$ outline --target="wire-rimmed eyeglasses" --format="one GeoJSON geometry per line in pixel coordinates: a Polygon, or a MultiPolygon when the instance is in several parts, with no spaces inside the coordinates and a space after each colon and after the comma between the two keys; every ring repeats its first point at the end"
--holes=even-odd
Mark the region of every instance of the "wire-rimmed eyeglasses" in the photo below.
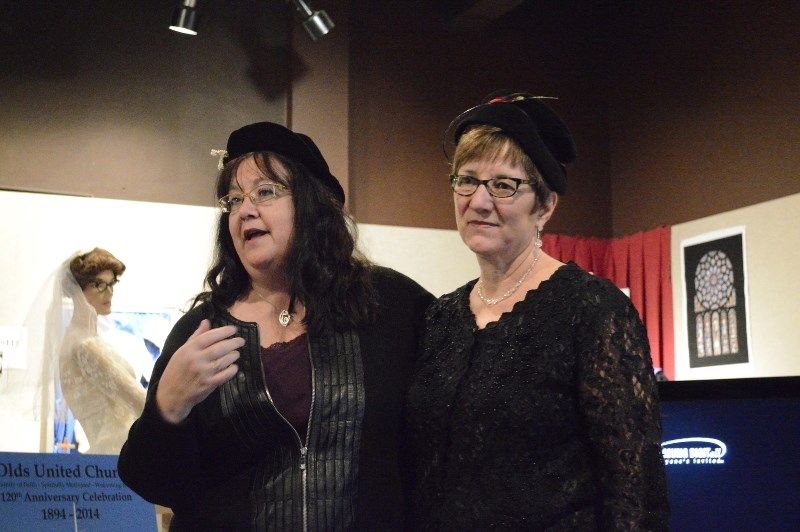
{"type": "Polygon", "coordinates": [[[246,193],[238,192],[232,192],[223,197],[218,201],[218,205],[223,212],[228,213],[236,212],[241,206],[245,197],[249,197],[253,204],[263,204],[286,195],[290,192],[289,188],[279,183],[264,183],[254,188],[250,191],[246,193]]]}
{"type": "Polygon", "coordinates": [[[107,291],[113,291],[114,287],[120,280],[115,278],[113,281],[107,282],[101,279],[96,279],[90,282],[90,285],[99,293],[103,293],[107,291]]]}
{"type": "Polygon", "coordinates": [[[499,198],[507,198],[515,195],[520,184],[531,183],[531,180],[507,177],[499,177],[486,180],[482,180],[472,176],[458,175],[450,175],[450,181],[453,191],[457,194],[463,196],[469,196],[473,195],[481,184],[485,186],[490,195],[499,198]]]}

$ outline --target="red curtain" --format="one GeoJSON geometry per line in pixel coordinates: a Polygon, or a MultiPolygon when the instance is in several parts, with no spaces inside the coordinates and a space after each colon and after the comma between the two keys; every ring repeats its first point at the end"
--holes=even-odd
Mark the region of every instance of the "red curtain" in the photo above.
{"type": "Polygon", "coordinates": [[[563,262],[573,261],[587,271],[610,280],[619,287],[629,289],[632,303],[638,311],[647,330],[654,367],[661,367],[668,378],[674,380],[674,349],[672,295],[670,260],[670,239],[671,231],[669,227],[661,227],[618,239],[604,239],[558,235],[543,235],[543,249],[546,253],[563,262]]]}

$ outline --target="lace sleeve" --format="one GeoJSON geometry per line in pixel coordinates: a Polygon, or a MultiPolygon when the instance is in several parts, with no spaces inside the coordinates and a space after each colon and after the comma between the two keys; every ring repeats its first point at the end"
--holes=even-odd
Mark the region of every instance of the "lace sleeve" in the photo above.
{"type": "Polygon", "coordinates": [[[579,378],[581,406],[596,463],[596,474],[602,489],[604,530],[668,530],[668,507],[665,475],[660,446],[661,432],[660,411],[646,332],[635,309],[623,295],[612,294],[608,303],[594,307],[590,316],[583,320],[581,364],[579,378]]]}
{"type": "Polygon", "coordinates": [[[86,339],[77,346],[74,360],[84,378],[91,381],[96,391],[99,391],[115,402],[126,405],[134,412],[141,412],[144,406],[146,391],[138,381],[132,368],[112,347],[99,337],[95,336],[86,339]]]}

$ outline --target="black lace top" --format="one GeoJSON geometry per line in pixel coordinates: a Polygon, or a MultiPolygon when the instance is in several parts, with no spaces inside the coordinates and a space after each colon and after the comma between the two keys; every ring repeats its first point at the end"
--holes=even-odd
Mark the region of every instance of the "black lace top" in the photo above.
{"type": "Polygon", "coordinates": [[[413,530],[667,530],[668,508],[665,475],[660,448],[660,414],[646,333],[636,311],[626,296],[608,281],[590,275],[572,263],[564,266],[501,318],[478,331],[467,301],[475,281],[439,299],[429,310],[421,364],[410,387],[407,420],[411,431],[414,480],[411,484],[413,530]]]}

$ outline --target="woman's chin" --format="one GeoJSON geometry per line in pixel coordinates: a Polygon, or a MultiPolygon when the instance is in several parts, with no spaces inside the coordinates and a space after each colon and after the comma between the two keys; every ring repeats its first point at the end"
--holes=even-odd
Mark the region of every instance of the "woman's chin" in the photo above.
{"type": "Polygon", "coordinates": [[[492,239],[487,239],[482,237],[480,238],[473,238],[465,239],[465,244],[474,254],[482,256],[491,256],[499,252],[500,248],[497,243],[492,239]]]}
{"type": "Polygon", "coordinates": [[[277,263],[274,257],[249,257],[243,263],[250,276],[252,277],[256,274],[262,274],[267,273],[274,269],[277,263]]]}

